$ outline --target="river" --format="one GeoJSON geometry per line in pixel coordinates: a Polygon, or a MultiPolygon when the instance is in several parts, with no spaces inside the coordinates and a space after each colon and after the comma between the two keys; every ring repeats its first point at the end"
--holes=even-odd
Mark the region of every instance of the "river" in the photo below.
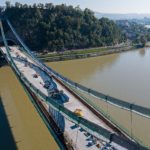
{"type": "MultiPolygon", "coordinates": [[[[73,60],[56,62],[47,63],[48,67],[49,66],[58,72],[78,83],[80,83],[88,87],[96,90],[103,93],[120,99],[126,101],[150,108],[150,91],[149,93],[150,85],[150,47],[141,49],[130,51],[122,53],[112,54],[103,56],[84,59],[73,60]]],[[[136,116],[138,115],[133,116],[133,120],[132,129],[130,124],[130,113],[126,112],[115,107],[109,106],[109,112],[112,116],[117,121],[131,132],[133,129],[133,134],[137,137],[144,143],[150,146],[150,119],[145,119],[142,117],[136,116]]]]}
{"type": "Polygon", "coordinates": [[[14,73],[11,69],[11,68],[7,66],[2,66],[4,67],[0,67],[0,95],[2,99],[3,100],[0,100],[0,134],[0,147],[1,149],[22,150],[40,150],[55,149],[55,150],[59,149],[57,144],[48,130],[44,123],[35,109],[29,98],[21,85],[17,79],[14,73]]]}

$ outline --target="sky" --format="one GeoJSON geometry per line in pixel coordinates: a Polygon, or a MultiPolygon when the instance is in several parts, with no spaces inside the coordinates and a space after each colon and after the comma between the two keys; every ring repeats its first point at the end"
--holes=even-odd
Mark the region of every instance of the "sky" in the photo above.
{"type": "MultiPolygon", "coordinates": [[[[47,3],[60,4],[64,3],[68,5],[78,6],[79,5],[81,9],[88,8],[92,10],[97,12],[112,13],[123,13],[121,14],[128,13],[137,13],[139,14],[146,13],[150,14],[150,0],[10,0],[13,5],[16,1],[18,2],[30,4],[37,3],[47,3]]],[[[0,0],[0,5],[4,5],[5,4],[5,0],[0,0]]]]}

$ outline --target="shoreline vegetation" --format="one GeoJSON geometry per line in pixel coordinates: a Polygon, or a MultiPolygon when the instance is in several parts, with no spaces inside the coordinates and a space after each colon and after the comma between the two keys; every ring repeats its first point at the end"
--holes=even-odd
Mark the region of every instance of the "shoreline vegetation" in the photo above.
{"type": "Polygon", "coordinates": [[[85,59],[85,58],[101,56],[106,55],[117,53],[128,51],[140,48],[144,48],[140,45],[125,45],[123,46],[106,47],[93,48],[77,50],[65,51],[60,53],[54,52],[55,53],[40,54],[42,53],[38,54],[37,53],[37,57],[41,60],[45,62],[46,62],[63,61],[77,59],[85,59]]]}

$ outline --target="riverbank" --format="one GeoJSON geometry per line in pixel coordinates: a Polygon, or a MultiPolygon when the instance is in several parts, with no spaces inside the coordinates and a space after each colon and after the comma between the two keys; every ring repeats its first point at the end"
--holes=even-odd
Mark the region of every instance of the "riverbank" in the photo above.
{"type": "Polygon", "coordinates": [[[39,53],[38,58],[45,62],[49,62],[60,61],[68,60],[85,58],[94,57],[105,55],[116,53],[118,53],[126,51],[132,50],[139,47],[136,46],[128,45],[128,46],[112,47],[93,48],[89,49],[76,50],[61,52],[63,53],[54,53],[46,54],[42,55],[44,54],[40,54],[39,53]]]}

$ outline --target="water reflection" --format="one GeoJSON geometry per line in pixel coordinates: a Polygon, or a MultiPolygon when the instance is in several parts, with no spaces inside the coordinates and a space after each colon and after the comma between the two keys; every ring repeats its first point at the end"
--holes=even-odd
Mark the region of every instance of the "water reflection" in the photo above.
{"type": "Polygon", "coordinates": [[[139,50],[139,54],[143,57],[144,57],[146,52],[144,47],[143,49],[141,49],[139,50]]]}

